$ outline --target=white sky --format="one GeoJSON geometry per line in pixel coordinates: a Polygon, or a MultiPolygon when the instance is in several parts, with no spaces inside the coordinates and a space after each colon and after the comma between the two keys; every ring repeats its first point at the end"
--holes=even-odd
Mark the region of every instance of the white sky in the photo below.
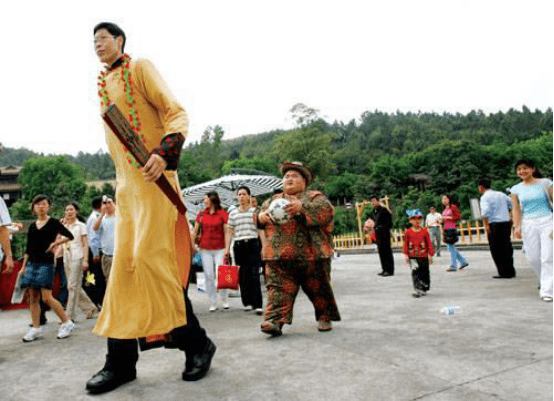
{"type": "Polygon", "coordinates": [[[0,34],[3,39],[3,56],[0,64],[3,80],[1,143],[8,147],[24,147],[38,152],[75,154],[80,151],[92,153],[106,148],[99,112],[96,79],[101,66],[93,50],[93,27],[100,21],[114,21],[125,30],[127,37],[126,51],[133,57],[146,57],[154,63],[188,113],[191,123],[188,141],[198,141],[206,126],[222,125],[226,139],[291,126],[289,109],[299,101],[320,111],[329,121],[358,119],[363,111],[408,112],[426,111],[462,113],[480,109],[487,113],[526,107],[543,110],[553,106],[554,81],[551,20],[554,2],[547,0],[509,1],[486,0],[334,1],[175,1],[157,0],[152,1],[32,1],[3,3],[0,34]]]}

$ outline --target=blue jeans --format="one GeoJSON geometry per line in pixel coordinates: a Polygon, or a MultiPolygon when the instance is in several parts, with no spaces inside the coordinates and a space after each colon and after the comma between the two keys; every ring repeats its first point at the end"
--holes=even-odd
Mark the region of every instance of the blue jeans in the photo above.
{"type": "Polygon", "coordinates": [[[447,244],[447,247],[450,253],[451,258],[451,262],[450,266],[456,269],[457,267],[457,263],[459,260],[461,266],[467,265],[468,263],[467,259],[463,257],[461,253],[457,250],[453,244],[447,244]]]}

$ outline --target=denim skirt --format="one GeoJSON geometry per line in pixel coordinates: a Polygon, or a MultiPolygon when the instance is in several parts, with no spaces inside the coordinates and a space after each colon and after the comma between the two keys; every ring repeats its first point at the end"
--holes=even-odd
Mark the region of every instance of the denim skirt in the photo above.
{"type": "Polygon", "coordinates": [[[21,279],[21,287],[24,288],[28,287],[33,288],[41,288],[52,289],[54,279],[55,267],[53,264],[32,262],[28,262],[26,266],[26,270],[24,275],[21,279]]]}

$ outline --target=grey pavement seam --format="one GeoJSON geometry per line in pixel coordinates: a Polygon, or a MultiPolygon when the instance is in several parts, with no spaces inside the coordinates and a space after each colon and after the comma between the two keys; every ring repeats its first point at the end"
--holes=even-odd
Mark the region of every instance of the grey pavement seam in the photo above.
{"type": "MultiPolygon", "coordinates": [[[[550,355],[550,356],[534,360],[527,363],[522,364],[502,370],[498,371],[470,380],[450,386],[444,388],[440,390],[434,391],[417,397],[412,400],[421,400],[429,397],[430,396],[444,392],[458,387],[462,387],[467,385],[473,383],[505,373],[519,369],[523,367],[532,365],[542,361],[552,361],[554,355],[550,355]]],[[[486,393],[485,391],[479,390],[481,392],[486,393]]]]}

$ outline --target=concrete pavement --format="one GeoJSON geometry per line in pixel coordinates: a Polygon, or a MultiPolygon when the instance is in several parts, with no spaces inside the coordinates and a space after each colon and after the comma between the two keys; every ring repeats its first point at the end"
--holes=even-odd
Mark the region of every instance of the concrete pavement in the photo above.
{"type": "Polygon", "coordinates": [[[191,383],[180,380],[185,356],[177,350],[156,349],[140,354],[137,380],[105,395],[89,396],[84,389],[85,382],[103,366],[106,340],[90,333],[94,321],[79,319],[78,328],[70,338],[56,340],[57,317],[49,311],[44,339],[25,344],[21,340],[29,320],[28,310],[0,312],[0,400],[258,400],[552,400],[553,380],[552,304],[541,301],[537,288],[538,280],[519,250],[515,252],[517,279],[496,281],[490,277],[496,273],[489,251],[466,251],[470,266],[458,274],[443,271],[449,260],[447,250],[431,267],[431,291],[425,298],[411,298],[412,285],[409,270],[401,254],[395,254],[396,276],[385,278],[376,275],[380,270],[377,254],[344,255],[333,261],[333,284],[342,318],[329,333],[318,333],[311,304],[302,293],[297,300],[293,325],[284,327],[284,336],[271,338],[259,331],[260,317],[241,309],[240,298],[231,298],[231,310],[208,312],[207,296],[190,287],[190,295],[198,318],[218,347],[209,375],[201,381],[191,383]],[[445,306],[460,306],[460,313],[448,317],[438,311],[445,306]]]}

